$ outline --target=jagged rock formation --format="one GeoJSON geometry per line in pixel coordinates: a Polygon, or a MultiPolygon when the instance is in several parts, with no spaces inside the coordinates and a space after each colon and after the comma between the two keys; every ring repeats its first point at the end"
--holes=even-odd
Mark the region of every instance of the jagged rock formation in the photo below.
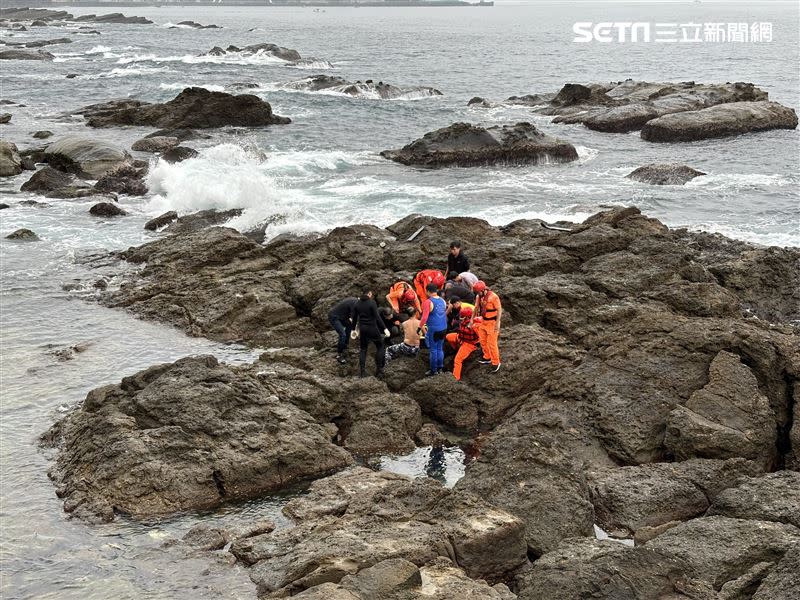
{"type": "Polygon", "coordinates": [[[569,143],[545,134],[529,123],[518,123],[514,125],[494,126],[486,128],[466,123],[457,123],[430,133],[398,150],[387,150],[380,153],[382,157],[404,164],[430,167],[453,166],[470,166],[496,164],[530,164],[570,162],[578,159],[577,150],[569,143]]]}
{"type": "Polygon", "coordinates": [[[351,82],[341,77],[325,75],[315,75],[310,77],[282,84],[280,87],[284,89],[314,92],[323,91],[334,92],[349,96],[363,98],[392,99],[401,98],[408,99],[443,95],[440,91],[432,87],[420,86],[398,86],[378,81],[370,80],[351,82]]]}
{"type": "MultiPolygon", "coordinates": [[[[800,344],[795,322],[800,318],[800,249],[758,248],[715,235],[672,229],[630,207],[600,213],[562,232],[525,219],[499,228],[473,218],[434,219],[413,214],[384,229],[371,226],[340,227],[324,235],[282,236],[262,245],[229,228],[211,226],[168,235],[118,256],[143,268],[129,274],[127,284],[100,293],[103,303],[213,339],[270,348],[252,365],[229,367],[196,361],[183,379],[167,374],[190,363],[159,366],[95,393],[53,429],[62,446],[54,474],[70,508],[77,505],[81,516],[109,514],[109,506],[139,515],[180,509],[183,495],[214,505],[222,500],[212,481],[217,468],[226,485],[243,477],[243,440],[257,436],[258,478],[238,498],[280,487],[267,440],[293,438],[298,420],[320,434],[307,444],[350,463],[352,456],[411,450],[426,417],[440,430],[464,434],[481,432],[474,444],[475,459],[451,492],[434,483],[355,468],[314,483],[309,494],[286,505],[295,526],[234,541],[231,550],[247,566],[262,595],[303,594],[308,598],[361,598],[382,572],[390,586],[384,597],[416,598],[428,569],[447,568],[448,580],[489,597],[508,597],[502,583],[521,598],[764,598],[789,596],[800,533],[797,469],[800,344]],[[380,295],[393,282],[445,258],[451,238],[467,246],[473,267],[502,298],[505,311],[501,341],[504,368],[492,375],[470,361],[458,383],[449,374],[424,380],[422,360],[398,359],[388,365],[385,381],[355,378],[356,366],[333,361],[327,311],[335,301],[368,286],[380,295]],[[179,458],[194,451],[189,488],[178,474],[151,495],[154,474],[137,472],[137,488],[124,479],[132,463],[184,467],[179,458]],[[594,523],[616,536],[634,537],[636,547],[593,539],[594,523]],[[212,436],[218,413],[231,403],[238,408],[226,418],[226,435],[212,436]],[[268,411],[280,408],[294,416],[278,426],[268,411]],[[158,434],[158,441],[141,445],[141,437],[158,434]],[[464,578],[487,578],[486,586],[464,578]]],[[[304,470],[305,459],[291,462],[294,481],[320,474],[304,470]]]]}

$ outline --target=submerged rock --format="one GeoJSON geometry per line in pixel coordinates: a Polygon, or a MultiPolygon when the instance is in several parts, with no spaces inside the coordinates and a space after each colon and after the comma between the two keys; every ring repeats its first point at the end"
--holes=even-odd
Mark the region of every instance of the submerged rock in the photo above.
{"type": "Polygon", "coordinates": [[[443,95],[440,91],[432,87],[418,86],[397,86],[380,82],[376,83],[372,80],[350,82],[341,77],[324,75],[317,75],[283,84],[280,88],[313,92],[322,91],[335,92],[354,97],[386,99],[405,98],[412,98],[443,95]]]}
{"type": "Polygon", "coordinates": [[[194,21],[188,20],[177,22],[177,26],[181,26],[188,27],[195,29],[217,29],[222,28],[215,24],[203,25],[194,21]]]}
{"type": "Polygon", "coordinates": [[[10,113],[0,113],[0,124],[6,124],[10,122],[13,115],[10,113]]]}
{"type": "Polygon", "coordinates": [[[301,60],[301,56],[297,50],[282,47],[272,43],[261,43],[246,46],[242,48],[231,45],[224,49],[218,46],[211,49],[205,55],[220,56],[231,53],[246,55],[265,54],[275,57],[288,62],[295,62],[301,60]]]}
{"type": "Polygon", "coordinates": [[[659,164],[653,163],[637,168],[629,174],[626,177],[634,180],[655,185],[683,185],[696,177],[705,175],[707,174],[684,165],[677,163],[659,164]]]}
{"type": "Polygon", "coordinates": [[[21,157],[19,156],[17,146],[10,142],[0,140],[0,177],[7,177],[20,174],[23,170],[21,157]]]}
{"type": "Polygon", "coordinates": [[[381,151],[381,156],[403,164],[432,167],[449,166],[470,166],[496,164],[530,164],[570,162],[578,159],[576,148],[567,142],[548,136],[529,123],[518,123],[514,125],[494,126],[486,128],[466,123],[456,123],[450,126],[428,133],[422,138],[398,150],[381,151]]]}
{"type": "Polygon", "coordinates": [[[775,102],[761,101],[757,102],[740,102],[709,107],[698,110],[665,115],[648,121],[642,128],[641,137],[645,140],[655,142],[682,142],[739,135],[745,133],[777,129],[796,129],[798,125],[798,118],[795,110],[781,105],[775,102]]]}
{"type": "Polygon", "coordinates": [[[6,236],[6,239],[14,240],[19,241],[39,241],[40,238],[32,231],[28,229],[23,228],[17,230],[6,236]]]}
{"type": "Polygon", "coordinates": [[[175,146],[163,152],[160,156],[161,159],[169,163],[174,163],[181,162],[188,159],[193,158],[199,155],[198,151],[190,147],[180,146],[175,146]]]}
{"type": "Polygon", "coordinates": [[[79,16],[72,19],[77,22],[90,22],[116,24],[152,24],[154,22],[144,17],[132,16],[126,16],[121,13],[110,13],[108,14],[98,15],[92,14],[79,16]]]}
{"type": "Polygon", "coordinates": [[[169,224],[178,218],[177,212],[173,211],[168,211],[159,216],[152,219],[145,223],[144,229],[154,231],[159,229],[169,224]]]}
{"type": "Polygon", "coordinates": [[[40,50],[8,49],[10,50],[0,50],[0,60],[25,60],[46,61],[50,61],[54,60],[55,56],[47,51],[40,50]]]}
{"type": "Polygon", "coordinates": [[[86,519],[112,520],[117,512],[139,517],[164,515],[184,510],[213,508],[224,502],[255,497],[346,466],[353,460],[347,452],[331,443],[325,429],[304,412],[270,394],[256,379],[219,363],[211,356],[181,359],[175,363],[155,366],[112,385],[91,391],[82,405],[57,423],[47,437],[64,445],[51,473],[65,502],[65,510],[86,519]]]}
{"type": "Polygon", "coordinates": [[[163,104],[150,104],[137,102],[130,104],[123,102],[117,105],[94,105],[80,110],[87,118],[87,125],[94,127],[107,127],[128,125],[151,126],[162,128],[213,128],[227,126],[237,126],[250,127],[289,123],[291,119],[274,115],[270,104],[253,95],[233,95],[222,92],[212,92],[202,88],[185,88],[177,97],[163,104]]]}
{"type": "Polygon", "coordinates": [[[127,212],[114,203],[108,202],[102,202],[92,206],[89,211],[90,215],[101,217],[108,217],[123,216],[127,215],[127,212]]]}
{"type": "Polygon", "coordinates": [[[35,139],[45,139],[51,137],[54,133],[48,130],[41,130],[33,133],[32,136],[35,139]]]}

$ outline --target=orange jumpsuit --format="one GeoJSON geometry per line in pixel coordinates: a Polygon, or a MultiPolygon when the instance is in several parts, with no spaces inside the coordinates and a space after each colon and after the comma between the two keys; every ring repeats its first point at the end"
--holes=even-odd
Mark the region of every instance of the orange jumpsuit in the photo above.
{"type": "MultiPolygon", "coordinates": [[[[398,313],[404,308],[402,298],[406,291],[413,289],[411,285],[403,281],[399,281],[390,288],[389,294],[387,294],[387,299],[395,312],[398,313]]],[[[419,315],[422,312],[418,294],[413,303],[419,315]]]]}
{"type": "Polygon", "coordinates": [[[440,271],[432,269],[428,269],[418,272],[414,280],[415,290],[420,301],[424,302],[428,297],[426,286],[438,278],[444,280],[444,275],[440,271]]]}
{"type": "Polygon", "coordinates": [[[476,299],[476,313],[482,317],[482,322],[477,327],[484,360],[491,360],[492,365],[496,366],[500,364],[500,355],[498,342],[499,332],[497,329],[497,320],[501,312],[501,305],[499,297],[492,291],[487,289],[485,293],[476,299]]]}
{"type": "Polygon", "coordinates": [[[477,348],[479,334],[474,328],[469,326],[469,319],[462,320],[458,332],[447,334],[446,339],[454,348],[458,346],[458,350],[454,360],[453,374],[456,380],[460,380],[463,363],[477,348]]]}

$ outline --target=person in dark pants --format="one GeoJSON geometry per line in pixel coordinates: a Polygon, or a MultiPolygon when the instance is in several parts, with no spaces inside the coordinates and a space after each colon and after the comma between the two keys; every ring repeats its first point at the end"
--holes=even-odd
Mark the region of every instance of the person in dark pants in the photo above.
{"type": "Polygon", "coordinates": [[[448,280],[455,279],[460,273],[470,271],[470,263],[467,257],[463,254],[460,241],[455,240],[450,243],[450,250],[447,261],[447,270],[444,277],[448,280]]]}
{"type": "Polygon", "coordinates": [[[335,304],[330,310],[328,315],[330,324],[338,335],[337,350],[337,360],[341,363],[346,363],[345,353],[347,349],[352,329],[350,318],[351,312],[358,299],[354,297],[348,297],[335,304]]]}
{"type": "Polygon", "coordinates": [[[359,362],[360,376],[365,378],[366,356],[370,342],[376,346],[376,376],[382,377],[385,361],[384,338],[389,337],[389,331],[380,314],[372,290],[365,290],[351,310],[350,319],[353,327],[357,326],[359,330],[360,345],[359,362]]]}

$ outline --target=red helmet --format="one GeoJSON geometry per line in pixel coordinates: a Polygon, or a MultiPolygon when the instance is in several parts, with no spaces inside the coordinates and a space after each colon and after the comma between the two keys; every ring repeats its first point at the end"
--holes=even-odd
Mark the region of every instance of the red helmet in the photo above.
{"type": "Polygon", "coordinates": [[[472,308],[468,307],[462,307],[460,311],[460,317],[464,318],[469,317],[471,317],[473,312],[472,308]]]}
{"type": "Polygon", "coordinates": [[[416,299],[416,295],[414,291],[410,289],[407,289],[402,296],[402,301],[406,303],[412,303],[416,299]]]}
{"type": "Polygon", "coordinates": [[[436,275],[433,276],[432,281],[439,289],[443,288],[446,282],[445,278],[443,274],[437,271],[436,275]]]}
{"type": "Polygon", "coordinates": [[[472,288],[473,292],[478,293],[478,294],[486,290],[486,284],[481,279],[474,284],[472,288]]]}

